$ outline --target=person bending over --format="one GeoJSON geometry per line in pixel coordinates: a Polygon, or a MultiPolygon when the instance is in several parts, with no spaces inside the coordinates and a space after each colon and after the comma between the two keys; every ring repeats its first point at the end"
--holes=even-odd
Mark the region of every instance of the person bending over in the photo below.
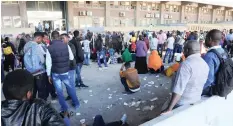
{"type": "Polygon", "coordinates": [[[122,83],[124,87],[126,92],[130,93],[134,93],[140,90],[140,82],[138,73],[136,69],[131,67],[131,66],[130,62],[127,62],[123,64],[120,70],[120,74],[121,82],[122,83]],[[125,69],[125,70],[122,69],[126,68],[125,69]]]}

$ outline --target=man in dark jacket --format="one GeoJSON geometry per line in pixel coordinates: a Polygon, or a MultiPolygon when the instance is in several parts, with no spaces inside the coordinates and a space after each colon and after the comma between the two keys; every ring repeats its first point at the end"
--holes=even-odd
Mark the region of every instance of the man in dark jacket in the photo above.
{"type": "Polygon", "coordinates": [[[48,51],[46,53],[46,68],[47,76],[49,77],[49,81],[52,85],[51,80],[51,76],[55,87],[60,105],[61,105],[61,110],[66,116],[69,112],[68,111],[68,106],[64,98],[63,92],[63,88],[62,84],[64,84],[66,87],[68,93],[72,99],[72,101],[76,111],[78,110],[80,105],[78,99],[76,95],[75,85],[71,80],[69,75],[70,67],[70,62],[75,59],[74,58],[73,54],[70,48],[67,44],[63,43],[63,41],[59,39],[59,32],[55,31],[53,31],[52,34],[52,44],[48,47],[48,51]]]}
{"type": "Polygon", "coordinates": [[[32,91],[34,87],[33,82],[34,84],[34,80],[32,74],[25,70],[20,69],[22,70],[17,70],[8,74],[5,79],[3,85],[3,93],[6,99],[6,100],[2,101],[1,112],[1,124],[5,126],[9,125],[16,126],[65,126],[64,122],[58,113],[52,107],[43,100],[37,99],[32,99],[32,91]]]}
{"type": "Polygon", "coordinates": [[[24,69],[24,62],[23,58],[24,54],[23,49],[26,43],[26,39],[24,35],[23,35],[20,40],[19,47],[18,46],[18,51],[20,59],[20,62],[22,62],[22,69],[24,69]]]}
{"type": "Polygon", "coordinates": [[[81,41],[80,37],[79,36],[79,31],[76,30],[73,32],[74,36],[72,40],[69,42],[73,44],[76,50],[76,58],[75,56],[77,66],[76,69],[76,75],[77,73],[76,82],[76,87],[89,87],[85,85],[84,84],[81,77],[81,70],[83,63],[84,59],[84,55],[80,41],[81,41]]]}

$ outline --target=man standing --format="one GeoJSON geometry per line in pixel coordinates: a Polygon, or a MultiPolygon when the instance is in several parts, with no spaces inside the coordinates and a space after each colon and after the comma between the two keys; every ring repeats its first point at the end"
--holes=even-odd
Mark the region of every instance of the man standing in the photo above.
{"type": "Polygon", "coordinates": [[[164,57],[163,63],[167,62],[166,61],[166,57],[168,56],[168,64],[171,62],[173,62],[172,59],[174,44],[175,40],[172,34],[170,34],[168,39],[167,40],[167,44],[168,42],[166,53],[164,57]]]}
{"type": "Polygon", "coordinates": [[[81,40],[79,36],[79,31],[75,30],[73,33],[74,35],[73,39],[70,42],[75,46],[76,52],[76,58],[75,56],[77,66],[76,69],[76,87],[89,87],[85,85],[84,84],[81,77],[81,70],[84,59],[84,55],[81,44],[81,40]]]}
{"type": "Polygon", "coordinates": [[[25,67],[28,71],[32,73],[34,77],[34,85],[33,98],[37,98],[36,97],[38,91],[38,97],[42,99],[47,100],[48,94],[46,86],[47,82],[47,78],[45,68],[45,58],[41,49],[40,45],[38,45],[42,42],[43,34],[44,33],[39,32],[35,32],[34,35],[34,40],[32,41],[27,42],[25,46],[24,47],[24,61],[25,67]]]}
{"type": "Polygon", "coordinates": [[[219,59],[215,53],[210,51],[210,50],[215,49],[217,52],[223,56],[223,58],[227,58],[227,55],[224,50],[219,44],[222,38],[222,32],[216,29],[212,29],[214,30],[209,31],[207,35],[206,34],[205,45],[208,49],[208,51],[204,57],[203,57],[204,59],[208,65],[210,70],[209,73],[208,78],[204,86],[203,93],[203,95],[211,96],[212,95],[211,90],[213,85],[214,86],[215,84],[215,76],[218,70],[220,65],[220,61],[219,59]]]}
{"type": "Polygon", "coordinates": [[[74,58],[74,57],[70,48],[67,44],[63,43],[59,38],[59,32],[55,31],[53,31],[52,34],[52,42],[53,44],[48,47],[48,51],[46,53],[46,66],[47,76],[49,77],[49,81],[52,85],[51,80],[51,76],[55,87],[58,97],[59,102],[61,106],[61,111],[62,111],[64,115],[68,115],[68,106],[65,101],[64,94],[63,96],[62,82],[66,87],[67,91],[69,95],[72,99],[74,106],[76,110],[77,111],[80,105],[78,99],[76,95],[75,86],[70,79],[69,75],[70,67],[70,60],[71,62],[74,58]]]}
{"type": "Polygon", "coordinates": [[[208,77],[209,68],[206,62],[201,58],[200,51],[200,46],[198,42],[196,41],[189,41],[185,44],[184,49],[184,54],[186,58],[186,59],[181,65],[177,73],[175,80],[173,84],[173,92],[171,100],[168,107],[162,114],[164,114],[170,112],[174,109],[180,106],[185,105],[196,103],[197,101],[201,100],[201,97],[202,89],[208,77]]]}
{"type": "Polygon", "coordinates": [[[233,55],[233,29],[230,29],[229,33],[226,37],[227,45],[227,49],[229,53],[233,55]]]}
{"type": "Polygon", "coordinates": [[[157,46],[158,49],[157,50],[160,56],[161,58],[162,56],[162,55],[164,48],[164,42],[166,41],[167,37],[165,33],[164,34],[162,30],[161,29],[158,35],[157,34],[158,40],[158,48],[157,46]]]}
{"type": "Polygon", "coordinates": [[[88,37],[89,36],[85,36],[85,40],[83,41],[82,45],[84,52],[84,64],[86,65],[90,65],[90,41],[88,37]]]}

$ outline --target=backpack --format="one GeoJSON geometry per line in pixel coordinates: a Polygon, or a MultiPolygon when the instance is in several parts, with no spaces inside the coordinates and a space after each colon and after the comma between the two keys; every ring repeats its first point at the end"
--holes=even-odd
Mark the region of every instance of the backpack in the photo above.
{"type": "Polygon", "coordinates": [[[216,51],[218,50],[213,49],[209,51],[212,52],[216,54],[220,61],[220,64],[219,69],[216,74],[215,77],[216,77],[215,86],[213,86],[212,93],[213,95],[217,95],[221,97],[225,97],[226,98],[229,93],[233,90],[233,63],[232,59],[228,57],[229,58],[225,59],[221,56],[221,54],[216,51]]]}
{"type": "Polygon", "coordinates": [[[3,48],[3,51],[4,55],[8,55],[13,54],[13,52],[11,46],[6,46],[8,47],[3,48]]]}
{"type": "Polygon", "coordinates": [[[40,57],[39,59],[37,55],[33,55],[32,52],[33,48],[31,47],[34,45],[30,45],[32,46],[30,47],[25,51],[24,58],[24,63],[25,67],[29,72],[34,73],[39,72],[42,68],[40,62],[40,57]]]}

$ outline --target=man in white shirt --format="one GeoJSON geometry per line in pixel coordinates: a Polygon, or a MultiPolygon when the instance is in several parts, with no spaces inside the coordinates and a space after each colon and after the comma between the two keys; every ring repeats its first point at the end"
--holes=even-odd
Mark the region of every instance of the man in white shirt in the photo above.
{"type": "Polygon", "coordinates": [[[150,39],[149,48],[150,46],[150,50],[152,53],[153,50],[157,50],[158,42],[158,41],[157,37],[155,33],[153,33],[151,38],[150,39]]]}
{"type": "Polygon", "coordinates": [[[167,47],[166,54],[165,54],[163,62],[165,63],[166,62],[166,58],[168,55],[168,63],[172,62],[172,57],[174,45],[175,40],[173,36],[171,35],[173,34],[170,34],[168,39],[167,40],[167,47]]]}
{"type": "Polygon", "coordinates": [[[203,88],[204,85],[207,80],[209,71],[209,68],[206,62],[201,58],[200,51],[200,46],[198,42],[193,40],[186,43],[185,42],[184,50],[184,54],[186,58],[187,59],[183,62],[182,62],[177,73],[175,80],[173,84],[173,92],[171,100],[167,109],[161,114],[165,114],[180,106],[184,105],[193,104],[201,100],[201,95],[203,88]]]}
{"type": "Polygon", "coordinates": [[[86,65],[90,65],[90,40],[88,40],[89,38],[86,34],[85,39],[82,44],[82,45],[84,52],[84,64],[86,65]]]}

